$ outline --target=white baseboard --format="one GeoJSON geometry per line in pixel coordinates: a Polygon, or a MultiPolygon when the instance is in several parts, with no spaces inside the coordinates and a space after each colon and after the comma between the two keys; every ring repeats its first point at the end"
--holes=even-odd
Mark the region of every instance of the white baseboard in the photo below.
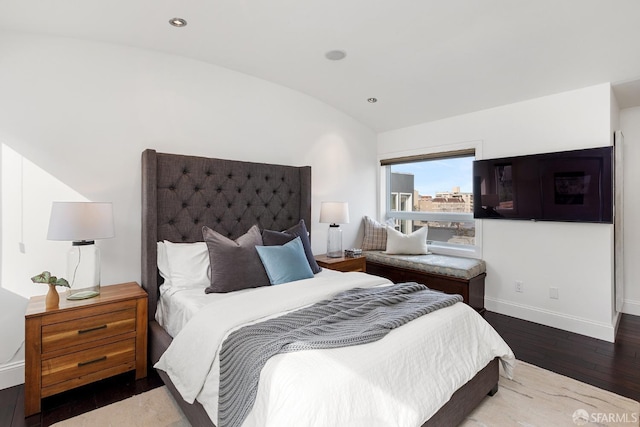
{"type": "Polygon", "coordinates": [[[24,360],[13,362],[0,366],[0,390],[18,385],[24,383],[25,373],[25,364],[24,360]]]}
{"type": "Polygon", "coordinates": [[[485,297],[485,308],[490,311],[560,329],[610,342],[614,342],[615,338],[615,325],[611,324],[596,322],[592,320],[569,315],[542,309],[535,307],[518,304],[508,301],[485,297]]]}
{"type": "Polygon", "coordinates": [[[640,316],[640,301],[636,300],[633,300],[625,299],[623,303],[622,312],[623,313],[633,315],[640,316]]]}

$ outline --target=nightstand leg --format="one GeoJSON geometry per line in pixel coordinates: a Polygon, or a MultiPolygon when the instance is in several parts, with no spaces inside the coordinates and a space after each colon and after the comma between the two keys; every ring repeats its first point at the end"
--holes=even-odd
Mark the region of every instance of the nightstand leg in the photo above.
{"type": "Polygon", "coordinates": [[[27,417],[41,412],[41,363],[40,359],[41,351],[41,341],[40,337],[41,325],[41,317],[25,319],[25,392],[25,417],[27,417]]]}
{"type": "Polygon", "coordinates": [[[139,299],[137,303],[137,313],[136,317],[137,321],[136,332],[136,379],[140,379],[147,376],[147,327],[148,305],[146,299],[139,299]]]}

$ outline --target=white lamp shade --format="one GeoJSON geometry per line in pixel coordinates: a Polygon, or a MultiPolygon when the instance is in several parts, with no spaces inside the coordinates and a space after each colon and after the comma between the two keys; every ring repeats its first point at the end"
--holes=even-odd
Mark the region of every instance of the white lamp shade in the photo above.
{"type": "Polygon", "coordinates": [[[320,223],[341,224],[349,224],[348,202],[321,202],[320,217],[320,223]]]}
{"type": "Polygon", "coordinates": [[[75,241],[89,241],[114,237],[114,227],[112,203],[94,202],[53,202],[51,212],[47,236],[47,240],[75,241]]]}

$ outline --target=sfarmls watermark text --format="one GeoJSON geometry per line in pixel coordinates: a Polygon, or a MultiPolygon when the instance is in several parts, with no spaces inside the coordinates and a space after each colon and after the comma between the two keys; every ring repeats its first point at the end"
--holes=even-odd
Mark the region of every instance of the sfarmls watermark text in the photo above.
{"type": "Polygon", "coordinates": [[[628,423],[638,425],[640,418],[639,413],[617,413],[595,412],[590,413],[583,409],[579,409],[574,412],[572,417],[575,424],[578,425],[584,425],[588,423],[628,423]]]}

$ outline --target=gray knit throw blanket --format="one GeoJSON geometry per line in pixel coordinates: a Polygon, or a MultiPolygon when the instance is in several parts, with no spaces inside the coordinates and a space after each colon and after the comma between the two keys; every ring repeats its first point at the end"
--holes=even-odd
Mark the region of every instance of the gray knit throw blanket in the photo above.
{"type": "Polygon", "coordinates": [[[426,286],[415,283],[406,283],[397,285],[365,289],[357,288],[340,293],[332,298],[282,316],[244,327],[230,334],[223,343],[220,355],[220,377],[218,419],[218,427],[240,427],[254,404],[261,370],[269,358],[277,354],[310,349],[327,349],[368,343],[381,339],[390,331],[418,317],[463,300],[460,295],[449,295],[430,290],[426,286]]]}

